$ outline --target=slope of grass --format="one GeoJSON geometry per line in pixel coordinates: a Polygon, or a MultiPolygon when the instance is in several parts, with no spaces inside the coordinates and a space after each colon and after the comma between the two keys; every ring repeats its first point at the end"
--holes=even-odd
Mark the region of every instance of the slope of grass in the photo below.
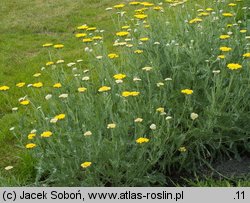
{"type": "MultiPolygon", "coordinates": [[[[2,0],[0,3],[0,45],[1,49],[0,54],[0,85],[7,84],[13,86],[19,82],[33,83],[38,80],[31,75],[38,73],[49,59],[47,52],[41,48],[43,44],[48,42],[57,43],[63,43],[65,46],[65,52],[63,52],[62,57],[66,62],[71,62],[71,60],[86,59],[84,52],[83,47],[79,47],[78,43],[73,34],[76,27],[85,23],[102,26],[109,33],[113,26],[108,17],[108,13],[104,12],[106,7],[112,6],[115,2],[114,0],[78,0],[73,2],[69,0],[63,0],[45,1],[37,0],[31,1],[25,0],[17,1],[2,0]]],[[[19,122],[16,115],[12,115],[11,108],[17,106],[19,98],[25,96],[23,91],[12,90],[11,93],[11,99],[4,97],[0,97],[0,142],[1,146],[0,151],[0,166],[3,176],[17,175],[17,179],[10,180],[21,184],[26,181],[30,166],[23,167],[22,163],[28,163],[21,159],[27,159],[27,154],[17,149],[17,140],[9,131],[10,128],[19,122]],[[3,168],[9,165],[15,166],[14,170],[6,172],[3,168]]],[[[42,79],[47,81],[47,86],[51,85],[49,76],[42,79]]],[[[16,114],[20,116],[26,113],[22,110],[16,114]]]]}
{"type": "MultiPolygon", "coordinates": [[[[1,48],[0,57],[0,69],[2,73],[0,76],[0,85],[7,84],[14,87],[17,82],[25,81],[27,84],[37,82],[40,80],[31,76],[35,73],[40,72],[41,67],[45,66],[45,62],[50,60],[48,53],[45,49],[41,49],[41,45],[47,42],[58,43],[63,43],[65,47],[64,51],[60,53],[62,58],[67,62],[83,59],[87,64],[87,58],[84,52],[84,47],[79,46],[79,42],[75,39],[74,35],[76,26],[86,23],[105,29],[109,40],[111,43],[111,34],[115,29],[108,12],[105,12],[105,8],[112,6],[117,2],[109,0],[100,1],[96,0],[76,1],[73,2],[68,0],[43,1],[37,0],[31,2],[26,0],[18,1],[18,3],[12,1],[2,0],[0,9],[0,44],[1,48]]],[[[7,177],[2,180],[1,185],[23,185],[33,181],[34,176],[33,163],[34,161],[29,154],[20,150],[18,140],[21,139],[19,135],[14,136],[9,132],[9,128],[19,122],[21,116],[30,113],[23,108],[17,113],[13,115],[11,109],[18,104],[18,99],[28,92],[17,91],[16,89],[10,89],[11,99],[5,97],[1,97],[0,102],[5,105],[0,105],[0,123],[2,127],[0,133],[0,143],[3,147],[0,149],[1,157],[0,167],[3,168],[8,165],[13,165],[16,167],[11,171],[2,170],[0,176],[7,177]],[[14,178],[9,178],[11,174],[14,178]]],[[[203,8],[210,5],[208,1],[192,1],[194,7],[199,8],[203,8]]],[[[53,83],[48,75],[42,75],[42,80],[46,82],[44,87],[50,87],[53,83]]],[[[39,100],[43,97],[30,89],[30,94],[39,100]]],[[[189,12],[192,16],[195,12],[190,5],[189,12]]],[[[178,18],[172,13],[170,18],[178,18]]],[[[22,124],[27,127],[31,123],[22,124]]],[[[203,183],[209,185],[211,181],[203,183]]]]}

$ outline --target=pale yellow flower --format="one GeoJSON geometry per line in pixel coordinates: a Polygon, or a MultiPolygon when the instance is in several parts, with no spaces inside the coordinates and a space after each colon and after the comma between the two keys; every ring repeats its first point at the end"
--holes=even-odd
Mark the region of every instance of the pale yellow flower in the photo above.
{"type": "Polygon", "coordinates": [[[136,123],[139,123],[143,121],[143,119],[141,118],[137,118],[133,121],[136,123]]]}
{"type": "Polygon", "coordinates": [[[88,89],[84,87],[79,87],[78,89],[78,93],[79,91],[81,93],[86,91],[88,89]]]}
{"type": "Polygon", "coordinates": [[[112,129],[116,128],[116,124],[115,123],[111,123],[107,125],[107,129],[112,129]]]}
{"type": "Polygon", "coordinates": [[[187,151],[186,147],[180,147],[178,150],[181,152],[186,152],[187,151]]]}
{"type": "Polygon", "coordinates": [[[158,112],[163,113],[165,110],[163,107],[160,107],[155,110],[158,112]]]}
{"type": "Polygon", "coordinates": [[[13,166],[9,166],[5,167],[5,169],[6,171],[10,170],[14,168],[13,166]]]}
{"type": "Polygon", "coordinates": [[[198,118],[198,114],[193,112],[193,113],[190,114],[190,118],[193,120],[197,119],[198,118]]]}
{"type": "Polygon", "coordinates": [[[84,134],[84,136],[91,136],[92,134],[92,132],[90,131],[86,131],[84,134]]]}
{"type": "Polygon", "coordinates": [[[53,48],[60,49],[64,47],[64,45],[62,44],[57,44],[53,46],[55,47],[53,48]]]}
{"type": "Polygon", "coordinates": [[[19,82],[21,83],[17,83],[16,86],[20,88],[24,86],[25,86],[25,82],[19,82]]]}
{"type": "Polygon", "coordinates": [[[41,73],[36,73],[32,76],[37,77],[41,76],[41,73]]]}
{"type": "Polygon", "coordinates": [[[54,45],[51,43],[47,43],[42,45],[44,47],[49,47],[54,45]]]}
{"type": "Polygon", "coordinates": [[[155,124],[151,124],[150,127],[151,130],[156,130],[156,128],[157,128],[155,124]]]}
{"type": "Polygon", "coordinates": [[[147,71],[149,71],[153,69],[152,67],[145,67],[143,68],[142,69],[142,70],[147,71]]]}

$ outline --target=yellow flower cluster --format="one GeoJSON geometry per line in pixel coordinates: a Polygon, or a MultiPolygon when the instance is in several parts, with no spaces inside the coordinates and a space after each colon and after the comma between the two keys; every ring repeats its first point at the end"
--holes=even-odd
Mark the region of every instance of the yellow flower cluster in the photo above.
{"type": "Polygon", "coordinates": [[[125,97],[133,96],[137,96],[141,93],[140,92],[132,91],[133,92],[125,91],[123,93],[122,91],[122,96],[125,97]]]}

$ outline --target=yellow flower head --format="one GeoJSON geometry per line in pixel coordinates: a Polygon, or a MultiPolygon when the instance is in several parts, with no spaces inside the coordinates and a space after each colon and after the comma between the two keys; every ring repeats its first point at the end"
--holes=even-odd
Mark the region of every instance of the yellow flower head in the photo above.
{"type": "Polygon", "coordinates": [[[98,28],[94,27],[90,27],[85,30],[89,31],[94,31],[98,28]]]}
{"type": "Polygon", "coordinates": [[[50,61],[46,63],[46,66],[49,66],[54,64],[54,62],[50,61]]]}
{"type": "Polygon", "coordinates": [[[165,110],[163,107],[160,107],[155,110],[158,112],[163,113],[165,110]]]}
{"type": "Polygon", "coordinates": [[[37,144],[31,143],[27,144],[26,147],[27,149],[31,149],[37,146],[35,145],[37,144]]]}
{"type": "Polygon", "coordinates": [[[55,47],[53,48],[59,49],[64,47],[64,45],[62,44],[57,44],[53,46],[55,47]]]}
{"type": "Polygon", "coordinates": [[[129,29],[131,27],[128,25],[124,25],[126,26],[122,26],[122,29],[129,29]]]}
{"type": "Polygon", "coordinates": [[[74,35],[76,36],[75,37],[79,38],[87,36],[87,34],[85,33],[78,33],[74,35]]]}
{"type": "Polygon", "coordinates": [[[125,97],[127,97],[131,95],[130,92],[126,91],[124,91],[123,93],[122,91],[122,96],[125,97]]]}
{"type": "Polygon", "coordinates": [[[145,11],[149,9],[147,8],[143,8],[135,10],[136,15],[144,14],[145,11]]]}
{"type": "Polygon", "coordinates": [[[36,137],[36,134],[35,133],[32,133],[28,134],[28,139],[31,140],[35,137],[36,137]]]}
{"type": "Polygon", "coordinates": [[[52,86],[55,88],[61,88],[62,86],[62,84],[61,83],[57,83],[52,86]]]}
{"type": "Polygon", "coordinates": [[[221,14],[225,17],[233,17],[233,14],[231,13],[223,13],[221,14]]]}
{"type": "Polygon", "coordinates": [[[79,87],[78,89],[78,93],[79,91],[81,93],[86,91],[88,89],[84,87],[79,87]]]}
{"type": "Polygon", "coordinates": [[[86,38],[82,40],[84,43],[91,42],[93,41],[92,38],[86,38]]]}
{"type": "Polygon", "coordinates": [[[55,62],[58,64],[64,63],[64,60],[60,59],[55,62]]]}
{"type": "Polygon", "coordinates": [[[137,96],[141,93],[139,92],[133,91],[129,93],[131,94],[129,95],[133,96],[137,96]]]}
{"type": "Polygon", "coordinates": [[[82,169],[83,168],[87,168],[91,166],[92,162],[85,162],[81,164],[82,169]]]}
{"type": "Polygon", "coordinates": [[[51,43],[47,43],[42,45],[44,47],[50,47],[54,45],[51,43]]]}
{"type": "Polygon", "coordinates": [[[41,76],[41,73],[36,73],[32,76],[37,77],[41,76]]]}
{"type": "Polygon", "coordinates": [[[66,115],[64,114],[60,114],[54,117],[54,118],[58,120],[63,120],[64,119],[66,115]]]}
{"type": "Polygon", "coordinates": [[[202,22],[202,19],[200,18],[195,18],[191,20],[188,22],[191,24],[202,22]]]}
{"type": "Polygon", "coordinates": [[[124,4],[119,4],[117,5],[116,5],[113,7],[119,9],[124,7],[126,5],[124,4]]]}
{"type": "Polygon", "coordinates": [[[143,42],[146,41],[148,41],[150,39],[146,37],[138,39],[143,42]]]}
{"type": "Polygon", "coordinates": [[[181,152],[186,152],[187,151],[186,147],[181,147],[177,150],[181,152]]]}
{"type": "Polygon", "coordinates": [[[25,82],[19,82],[21,83],[17,83],[16,86],[17,87],[21,88],[22,87],[25,85],[25,82]]]}
{"type": "Polygon", "coordinates": [[[214,10],[211,8],[206,8],[206,11],[210,11],[209,12],[214,10]]]}
{"type": "Polygon", "coordinates": [[[125,91],[123,93],[122,91],[122,96],[125,97],[133,96],[137,96],[141,93],[140,92],[132,91],[134,92],[125,91]]]}
{"type": "Polygon", "coordinates": [[[154,6],[154,4],[149,2],[141,2],[140,4],[146,7],[150,7],[154,6]]]}
{"type": "Polygon", "coordinates": [[[220,39],[227,39],[231,37],[228,35],[220,35],[220,39]]]}
{"type": "Polygon", "coordinates": [[[119,32],[118,33],[117,31],[116,36],[125,37],[123,36],[128,36],[129,34],[129,32],[123,31],[119,32]]]}
{"type": "Polygon", "coordinates": [[[142,2],[132,1],[134,2],[129,2],[130,5],[138,5],[142,2]]]}
{"type": "Polygon", "coordinates": [[[117,80],[121,80],[127,77],[126,76],[125,74],[117,74],[112,77],[117,80]]]}
{"type": "Polygon", "coordinates": [[[111,87],[105,86],[103,86],[99,88],[98,91],[99,92],[105,92],[111,90],[111,87]]]}
{"type": "Polygon", "coordinates": [[[6,91],[10,89],[10,87],[6,86],[0,86],[0,91],[6,91]]]}
{"type": "Polygon", "coordinates": [[[33,87],[39,88],[43,86],[43,83],[41,82],[36,83],[32,84],[32,88],[33,87]]]}
{"type": "Polygon", "coordinates": [[[218,55],[218,58],[221,59],[225,59],[225,55],[218,55]]]}
{"type": "Polygon", "coordinates": [[[229,3],[228,6],[233,7],[237,5],[238,4],[233,3],[229,3]]]}
{"type": "Polygon", "coordinates": [[[232,50],[232,48],[228,47],[220,47],[220,51],[224,52],[228,52],[232,50]]]}
{"type": "Polygon", "coordinates": [[[50,131],[46,131],[42,133],[41,136],[42,137],[46,137],[46,138],[51,136],[53,133],[50,131]]]}
{"type": "Polygon", "coordinates": [[[77,29],[80,30],[85,30],[89,27],[86,25],[81,25],[83,26],[78,26],[77,29]]]}
{"type": "Polygon", "coordinates": [[[242,68],[242,65],[241,65],[237,63],[231,63],[227,65],[228,68],[232,70],[236,70],[242,68]]]}
{"type": "Polygon", "coordinates": [[[250,52],[243,54],[243,57],[250,58],[250,52]]]}
{"type": "Polygon", "coordinates": [[[181,93],[186,94],[188,95],[193,94],[193,90],[189,89],[185,89],[181,90],[181,93]]]}
{"type": "Polygon", "coordinates": [[[101,36],[96,36],[92,37],[92,40],[102,40],[104,38],[101,36]]]}
{"type": "Polygon", "coordinates": [[[118,58],[119,56],[119,55],[114,53],[110,53],[109,55],[108,53],[108,57],[111,59],[118,58]]]}
{"type": "Polygon", "coordinates": [[[203,16],[207,16],[211,14],[207,12],[202,12],[198,14],[199,17],[203,16]]]}
{"type": "Polygon", "coordinates": [[[153,9],[157,11],[163,10],[163,7],[159,6],[155,6],[153,9]]]}
{"type": "Polygon", "coordinates": [[[140,144],[149,142],[149,140],[150,139],[141,137],[137,139],[136,142],[136,143],[140,144]]]}
{"type": "Polygon", "coordinates": [[[248,31],[246,29],[242,29],[241,31],[240,29],[240,33],[246,33],[248,31]]]}
{"type": "Polygon", "coordinates": [[[111,123],[107,125],[107,129],[112,129],[116,128],[116,124],[115,123],[111,123]]]}
{"type": "Polygon", "coordinates": [[[21,103],[20,104],[25,106],[29,104],[31,102],[28,100],[23,100],[19,102],[21,103]]]}
{"type": "Polygon", "coordinates": [[[137,14],[133,16],[136,18],[142,20],[147,18],[148,16],[145,14],[137,14]]]}
{"type": "Polygon", "coordinates": [[[35,133],[31,133],[28,135],[28,139],[31,140],[37,135],[35,133]]]}
{"type": "Polygon", "coordinates": [[[143,53],[143,50],[135,50],[134,53],[139,54],[143,53]]]}

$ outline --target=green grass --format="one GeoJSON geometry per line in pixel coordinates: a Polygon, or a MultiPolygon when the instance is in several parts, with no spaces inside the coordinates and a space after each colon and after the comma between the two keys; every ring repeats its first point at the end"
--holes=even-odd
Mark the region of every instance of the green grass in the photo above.
{"type": "MultiPolygon", "coordinates": [[[[99,1],[82,1],[56,0],[51,3],[38,0],[32,1],[23,0],[15,3],[6,0],[2,0],[0,8],[0,43],[1,49],[0,56],[0,85],[14,86],[17,82],[24,81],[28,84],[42,80],[46,88],[41,92],[32,89],[22,92],[13,88],[7,93],[11,94],[0,98],[0,139],[1,149],[0,174],[2,185],[21,185],[34,184],[34,176],[38,178],[35,184],[40,185],[38,179],[44,181],[50,174],[51,164],[56,164],[55,168],[61,167],[59,158],[49,163],[47,167],[31,156],[39,157],[42,153],[32,155],[21,147],[26,142],[24,137],[33,126],[38,126],[40,131],[46,124],[42,121],[41,116],[21,107],[18,113],[12,115],[11,108],[18,105],[18,99],[28,93],[30,97],[36,98],[37,101],[41,101],[46,94],[51,92],[49,88],[55,83],[56,78],[64,82],[69,82],[68,72],[44,73],[41,78],[33,78],[33,74],[39,72],[46,62],[50,60],[46,49],[42,49],[41,45],[48,42],[57,43],[62,43],[66,46],[59,54],[67,63],[80,59],[84,60],[84,67],[90,67],[90,69],[100,66],[111,68],[107,72],[97,69],[93,75],[94,79],[88,88],[94,91],[94,87],[105,83],[104,76],[108,81],[112,81],[110,75],[117,71],[126,71],[131,78],[133,71],[127,65],[132,67],[148,65],[148,60],[154,61],[156,66],[160,68],[152,79],[155,83],[159,81],[159,73],[162,78],[172,75],[179,81],[167,90],[182,88],[179,84],[184,84],[202,89],[199,85],[203,81],[207,66],[204,62],[212,46],[198,47],[202,44],[206,44],[207,37],[197,43],[196,52],[190,52],[185,49],[181,50],[173,48],[170,53],[164,46],[160,51],[149,45],[142,48],[148,50],[147,57],[134,63],[137,58],[129,54],[122,58],[121,67],[117,67],[117,62],[91,63],[93,59],[84,52],[84,48],[74,36],[76,26],[86,23],[105,30],[108,49],[115,50],[111,45],[114,31],[118,31],[119,27],[114,25],[109,12],[104,11],[106,7],[112,6],[117,2],[109,0],[99,1]],[[189,64],[190,68],[199,66],[203,68],[200,74],[199,84],[195,84],[196,77],[190,77],[190,72],[185,67],[184,63],[189,64]],[[18,133],[15,137],[8,129],[12,126],[20,126],[15,129],[18,133]],[[15,165],[14,169],[8,172],[3,169],[6,165],[15,165]],[[185,56],[188,51],[191,57],[184,61],[181,56],[185,56]],[[166,61],[164,57],[174,59],[176,55],[180,56],[177,60],[166,61]],[[42,167],[43,171],[34,170],[34,166],[42,167]],[[126,56],[131,57],[130,64],[126,62],[126,56]],[[180,68],[184,69],[184,73],[177,73],[180,68]],[[171,71],[165,67],[172,67],[171,71]],[[186,82],[187,77],[190,81],[186,82]]],[[[184,109],[183,114],[192,110],[201,111],[202,104],[208,107],[201,116],[209,122],[194,124],[205,130],[194,130],[173,139],[175,145],[170,147],[169,157],[161,155],[167,153],[157,145],[152,147],[151,163],[158,159],[164,159],[161,164],[157,164],[152,168],[145,163],[142,165],[149,171],[155,171],[157,167],[166,172],[171,168],[165,168],[164,163],[171,166],[172,162],[179,166],[177,162],[181,162],[181,167],[193,166],[191,161],[201,161],[204,155],[211,150],[215,157],[225,153],[237,155],[238,146],[242,144],[240,136],[249,130],[246,122],[250,116],[239,106],[232,110],[226,107],[231,104],[228,100],[218,106],[209,106],[210,101],[218,102],[221,97],[216,100],[207,92],[210,97],[207,101],[201,99],[185,101],[189,109],[184,109]],[[241,118],[232,122],[229,114],[221,114],[216,125],[219,134],[214,134],[213,118],[216,112],[210,112],[210,107],[233,112],[241,118]],[[183,144],[187,136],[191,144],[189,147],[195,151],[189,153],[190,159],[186,159],[186,155],[175,157],[176,152],[174,148],[183,144]],[[222,140],[226,143],[221,144],[221,133],[233,136],[229,139],[222,140]],[[240,125],[241,130],[226,128],[231,125],[240,125]],[[191,106],[192,102],[197,102],[195,107],[191,106]],[[198,133],[200,137],[193,142],[198,133]],[[211,129],[206,129],[208,125],[212,125],[211,129]],[[235,132],[243,133],[237,136],[235,132]],[[177,160],[171,160],[172,155],[177,160]],[[231,147],[228,152],[228,144],[231,147]]],[[[118,114],[111,114],[114,118],[123,120],[122,112],[134,110],[149,118],[147,125],[154,121],[147,112],[148,108],[146,103],[139,101],[137,105],[147,106],[138,110],[134,106],[118,105],[113,101],[119,101],[113,96],[109,98],[100,98],[89,94],[88,109],[84,105],[74,106],[80,101],[85,102],[84,98],[74,98],[68,106],[48,106],[45,102],[36,102],[35,105],[41,105],[46,113],[51,116],[66,109],[71,121],[67,121],[67,126],[60,126],[60,132],[68,137],[71,132],[75,137],[80,128],[74,122],[85,120],[94,129],[96,124],[83,115],[77,113],[82,108],[89,116],[94,111],[102,112],[103,108],[108,112],[98,114],[97,119],[108,121],[108,113],[118,112],[118,114]],[[114,106],[105,108],[101,105],[103,101],[114,106]],[[77,131],[69,131],[69,128],[77,131]],[[95,102],[95,106],[90,107],[95,102]]],[[[93,151],[89,148],[91,156],[100,162],[107,160],[106,168],[110,167],[114,169],[104,174],[98,166],[96,175],[88,178],[89,183],[97,185],[110,184],[109,176],[112,181],[117,180],[113,185],[129,185],[162,184],[162,174],[150,174],[148,182],[143,182],[140,176],[145,171],[133,171],[125,172],[124,169],[129,166],[136,170],[142,166],[141,162],[128,164],[124,161],[120,164],[124,167],[119,172],[117,152],[110,150],[109,145],[114,146],[112,134],[112,140],[104,140],[104,144],[100,150],[97,146],[93,151]],[[118,179],[125,174],[125,180],[118,179]],[[103,160],[99,160],[99,156],[103,156],[103,160]]],[[[182,15],[169,9],[163,19],[151,17],[150,22],[157,32],[138,32],[135,36],[150,34],[150,38],[162,43],[166,40],[178,39],[180,43],[186,43],[189,38],[183,34],[183,28],[179,21],[184,21],[188,12],[194,18],[197,12],[191,8],[204,8],[211,5],[206,1],[192,1],[182,15]],[[168,28],[162,28],[165,18],[174,23],[168,28]],[[199,6],[194,5],[198,2],[199,6]]],[[[45,184],[66,185],[72,176],[72,182],[74,177],[80,175],[75,173],[73,169],[69,169],[68,173],[69,179],[59,177],[68,169],[64,168],[54,176],[45,184]]],[[[53,157],[55,152],[65,147],[65,151],[60,154],[66,157],[73,155],[66,148],[75,149],[65,140],[61,140],[63,145],[55,145],[50,142],[51,148],[43,158],[53,157]]],[[[231,185],[231,182],[209,179],[204,181],[188,182],[189,185],[198,186],[231,185]]],[[[137,151],[129,145],[131,159],[139,159],[146,156],[143,150],[137,151]]],[[[181,122],[177,121],[179,130],[173,130],[173,134],[181,133],[188,127],[194,125],[189,121],[181,122]]],[[[165,103],[172,110],[182,105],[183,99],[174,93],[178,100],[174,105],[165,103]]],[[[152,103],[161,106],[159,99],[163,98],[170,103],[172,98],[164,97],[161,92],[152,103]]],[[[127,146],[123,144],[119,150],[120,156],[126,159],[127,146]]],[[[79,160],[75,162],[66,159],[66,166],[77,167],[79,160]]],[[[76,89],[81,82],[77,81],[63,90],[76,89]]],[[[98,140],[83,141],[87,147],[95,145],[98,140]]],[[[200,35],[194,30],[190,30],[191,36],[201,39],[200,35]]],[[[124,133],[131,133],[125,124],[122,128],[124,133]]],[[[219,30],[208,30],[215,35],[220,35],[219,30]]],[[[248,185],[248,181],[244,182],[240,181],[235,185],[248,185]]],[[[58,51],[53,54],[54,60],[59,59],[58,51]]],[[[231,45],[237,48],[242,52],[241,47],[236,43],[231,45]]],[[[218,80],[217,82],[228,84],[229,81],[218,80]]],[[[100,127],[104,133],[108,134],[104,126],[100,127]]],[[[81,140],[75,139],[73,144],[77,145],[81,140]]],[[[80,154],[89,153],[83,150],[78,149],[80,154]]],[[[145,89],[144,93],[149,95],[151,90],[145,89]]],[[[142,126],[144,133],[149,133],[147,129],[142,126]]],[[[223,73],[225,77],[231,77],[231,74],[223,73]]],[[[236,101],[241,102],[242,97],[238,96],[236,101]]],[[[205,83],[204,88],[209,86],[209,80],[205,83]]],[[[243,96],[247,93],[238,88],[243,96]]],[[[126,20],[120,20],[120,25],[124,24],[126,20]]],[[[132,120],[134,115],[128,115],[128,117],[132,120]]],[[[189,114],[183,117],[188,120],[189,114]]],[[[72,185],[81,183],[75,181],[72,185]]],[[[101,133],[96,129],[95,134],[101,133]]],[[[129,88],[135,88],[132,84],[129,88]]],[[[231,89],[225,89],[229,93],[231,89]]],[[[181,109],[178,114],[182,115],[181,109]]],[[[166,139],[161,140],[167,143],[166,139]]],[[[154,86],[153,91],[157,91],[154,86]]],[[[139,133],[138,128],[135,132],[139,133]]],[[[133,12],[128,10],[129,14],[133,12]]],[[[148,149],[147,153],[151,153],[148,149]]]]}
{"type": "MultiPolygon", "coordinates": [[[[86,59],[83,49],[73,35],[76,27],[85,23],[101,26],[108,32],[113,26],[109,21],[108,13],[104,12],[104,9],[113,5],[115,1],[109,0],[88,0],[82,1],[56,0],[52,2],[47,2],[36,0],[31,2],[27,0],[18,1],[18,3],[6,0],[0,1],[0,44],[1,48],[0,57],[0,85],[7,84],[13,86],[22,80],[28,84],[38,80],[31,76],[40,71],[41,67],[45,66],[45,62],[49,61],[47,51],[41,48],[43,44],[48,42],[65,44],[65,51],[61,57],[67,62],[79,59],[86,59]]],[[[19,158],[27,155],[17,148],[17,141],[9,131],[12,126],[16,125],[19,121],[11,112],[11,108],[18,105],[18,98],[25,96],[23,92],[15,90],[11,92],[11,99],[0,97],[0,123],[1,127],[0,132],[0,142],[2,147],[0,149],[1,156],[0,168],[10,165],[20,166],[23,161],[19,158]]],[[[19,167],[12,172],[25,181],[27,174],[19,173],[26,170],[22,167],[19,167]]],[[[43,77],[48,86],[52,84],[49,77],[43,77]]],[[[6,173],[3,169],[2,174],[9,176],[10,172],[6,173]]],[[[22,111],[18,113],[20,116],[26,112],[22,111]]],[[[24,182],[22,180],[17,182],[24,182]]]]}

